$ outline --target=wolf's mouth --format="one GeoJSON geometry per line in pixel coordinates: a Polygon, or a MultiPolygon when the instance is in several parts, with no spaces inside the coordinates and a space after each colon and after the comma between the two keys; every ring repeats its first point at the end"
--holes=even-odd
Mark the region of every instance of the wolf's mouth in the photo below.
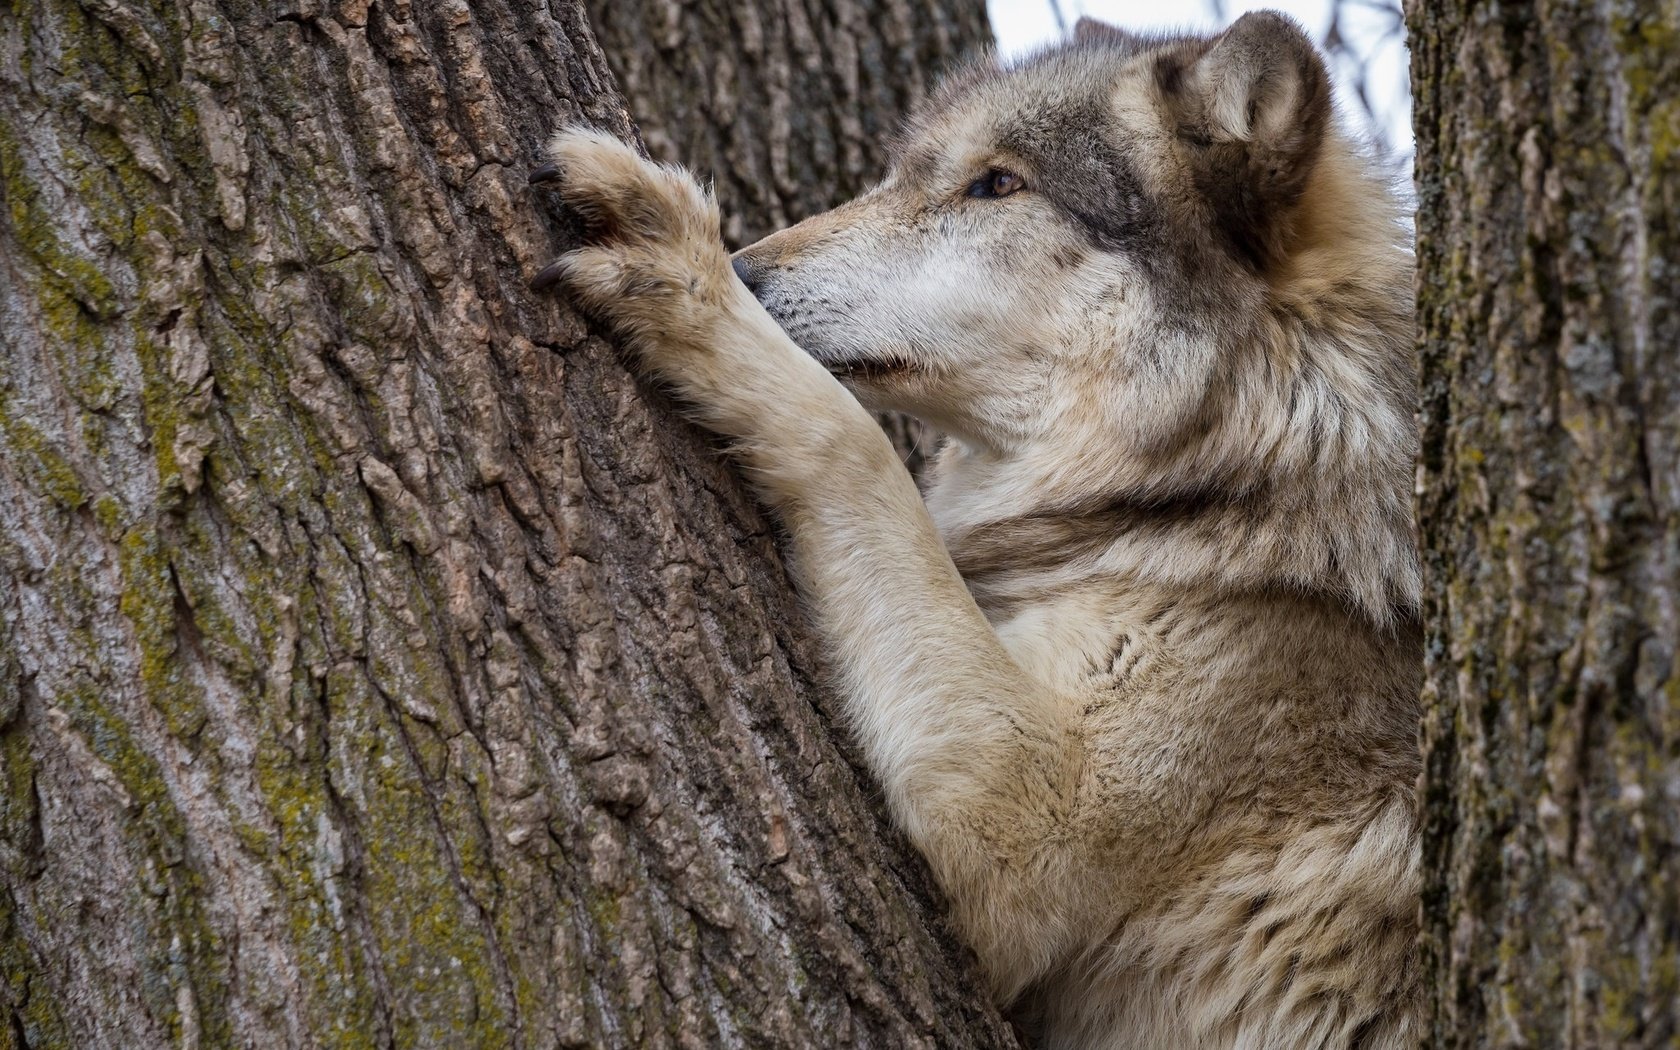
{"type": "Polygon", "coordinates": [[[833,362],[823,362],[825,367],[838,378],[871,380],[904,374],[915,370],[915,366],[905,359],[893,357],[883,358],[862,358],[833,362]]]}

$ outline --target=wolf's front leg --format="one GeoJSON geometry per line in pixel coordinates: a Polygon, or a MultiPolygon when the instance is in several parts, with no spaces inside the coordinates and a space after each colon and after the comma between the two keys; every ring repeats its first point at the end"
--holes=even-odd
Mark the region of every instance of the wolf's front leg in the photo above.
{"type": "Polygon", "coordinates": [[[1006,652],[963,584],[898,456],[870,415],[822,366],[792,343],[734,274],[719,236],[716,204],[684,171],[649,164],[609,135],[573,130],[557,136],[552,149],[562,193],[593,227],[594,240],[538,276],[541,283],[556,277],[627,336],[640,365],[670,383],[708,426],[735,439],[749,474],[789,527],[798,584],[842,677],[846,713],[897,819],[929,859],[1004,998],[1038,975],[1074,935],[1093,885],[1080,850],[1076,785],[1083,749],[1063,702],[1027,677],[1006,652]]]}

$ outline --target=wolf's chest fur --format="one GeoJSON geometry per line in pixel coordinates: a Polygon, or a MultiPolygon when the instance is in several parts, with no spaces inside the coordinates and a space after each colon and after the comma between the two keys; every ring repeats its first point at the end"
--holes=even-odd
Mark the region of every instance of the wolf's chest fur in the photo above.
{"type": "Polygon", "coordinates": [[[1078,726],[1092,812],[1072,815],[1069,831],[1097,844],[1111,836],[1126,885],[1101,887],[1109,907],[1093,910],[1092,926],[1060,966],[1024,990],[1016,1006],[1048,1048],[1176,1048],[1362,1045],[1397,1048],[1407,1037],[1406,1019],[1392,1010],[1414,994],[1410,957],[1417,864],[1409,785],[1417,773],[1409,738],[1416,687],[1416,626],[1372,628],[1342,603],[1294,595],[1196,596],[1139,586],[1125,577],[1051,571],[1038,598],[993,602],[994,630],[1014,660],[1061,699],[1065,724],[1078,726]]]}
{"type": "MultiPolygon", "coordinates": [[[[1176,546],[1175,531],[1151,519],[1141,540],[1126,533],[1130,515],[1059,513],[1033,503],[1031,486],[1012,481],[959,490],[972,477],[959,450],[942,457],[928,500],[953,558],[1005,650],[1060,705],[1060,723],[1076,729],[1088,805],[1066,813],[1067,830],[1096,847],[1111,838],[1120,885],[1092,876],[1091,894],[1104,898],[1059,965],[1024,988],[1016,1004],[1048,1047],[1332,1046],[1357,1036],[1373,1047],[1399,1045],[1407,1036],[1408,1017],[1393,1010],[1413,994],[1409,941],[1415,903],[1416,855],[1408,786],[1416,776],[1417,625],[1408,618],[1381,623],[1335,589],[1228,585],[1198,574],[1180,584],[1151,571],[1176,546]]],[[[1087,507],[1098,501],[1064,492],[1044,503],[1087,507]]]]}
{"type": "Polygon", "coordinates": [[[1023,669],[1051,687],[1070,696],[1117,689],[1128,683],[1134,670],[1146,653],[1160,660],[1162,646],[1148,621],[1148,612],[1119,589],[1092,580],[1082,584],[1070,584],[1033,602],[998,603],[989,609],[983,600],[981,606],[1005,647],[1023,669]]]}

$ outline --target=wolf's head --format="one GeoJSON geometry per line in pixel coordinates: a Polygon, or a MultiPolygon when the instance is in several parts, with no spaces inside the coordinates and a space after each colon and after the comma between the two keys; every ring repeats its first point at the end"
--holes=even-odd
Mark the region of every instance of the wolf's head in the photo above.
{"type": "Polygon", "coordinates": [[[972,442],[1007,445],[1018,429],[1035,427],[1033,394],[1070,375],[1131,380],[1150,406],[1187,421],[1214,365],[1209,331],[1254,323],[1301,236],[1305,191],[1324,151],[1331,113],[1327,72],[1311,44],[1293,21],[1258,12],[1213,38],[1147,38],[1086,22],[1073,42],[1008,67],[982,63],[953,77],[911,119],[896,145],[888,178],[860,199],[767,238],[736,255],[737,272],[793,338],[876,406],[911,411],[972,442]]]}
{"type": "Polygon", "coordinates": [[[790,335],[872,406],[917,414],[988,458],[1035,457],[1046,464],[1034,487],[1054,489],[1054,474],[1081,474],[1068,491],[1085,500],[1097,475],[1115,500],[1154,505],[1254,497],[1287,489],[1323,495],[1324,486],[1301,476],[1335,460],[1337,475],[1375,477],[1387,505],[1403,494],[1411,447],[1410,258],[1390,194],[1334,125],[1326,66],[1300,27],[1282,15],[1254,12],[1212,37],[1147,37],[1084,21],[1074,40],[1011,65],[985,61],[954,76],[909,119],[884,182],[862,198],[760,241],[736,255],[736,272],[790,335]]]}

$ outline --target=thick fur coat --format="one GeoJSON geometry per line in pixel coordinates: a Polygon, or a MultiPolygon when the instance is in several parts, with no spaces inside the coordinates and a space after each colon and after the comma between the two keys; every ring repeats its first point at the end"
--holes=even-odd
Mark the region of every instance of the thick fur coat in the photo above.
{"type": "Polygon", "coordinates": [[[562,132],[545,171],[592,227],[592,242],[544,272],[624,332],[640,366],[672,386],[702,423],[734,439],[740,463],[787,526],[795,576],[837,671],[847,718],[897,820],[928,860],[997,997],[1049,1048],[1398,1048],[1415,1044],[1417,867],[1418,575],[1409,494],[1414,445],[1409,252],[1392,197],[1334,125],[1325,66],[1299,28],[1277,14],[1250,14],[1214,37],[1142,37],[1086,22],[1072,42],[1009,66],[986,60],[956,75],[908,121],[883,184],[857,200],[727,256],[712,199],[682,170],[651,165],[605,134],[562,132]],[[949,435],[924,500],[864,406],[913,412],[949,435]]]}

